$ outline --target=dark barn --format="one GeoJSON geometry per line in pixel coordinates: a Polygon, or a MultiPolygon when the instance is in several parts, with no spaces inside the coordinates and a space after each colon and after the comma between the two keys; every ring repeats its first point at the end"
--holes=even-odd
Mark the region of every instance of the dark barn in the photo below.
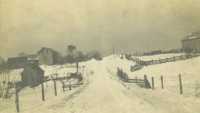
{"type": "Polygon", "coordinates": [[[38,63],[30,63],[25,66],[23,71],[21,75],[22,75],[22,79],[23,85],[27,86],[34,87],[38,85],[43,81],[44,77],[44,71],[39,67],[38,63]]]}
{"type": "Polygon", "coordinates": [[[45,48],[45,47],[41,49],[38,53],[39,62],[40,64],[51,65],[58,64],[62,62],[62,59],[60,54],[56,51],[50,48],[45,48]]]}

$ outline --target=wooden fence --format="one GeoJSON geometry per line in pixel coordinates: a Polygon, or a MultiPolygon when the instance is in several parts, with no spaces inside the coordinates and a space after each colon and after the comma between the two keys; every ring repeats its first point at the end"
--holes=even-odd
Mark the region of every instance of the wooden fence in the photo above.
{"type": "Polygon", "coordinates": [[[151,65],[160,64],[169,62],[173,62],[182,60],[186,60],[192,58],[200,56],[199,54],[188,54],[184,55],[176,56],[173,57],[161,59],[155,60],[145,61],[138,59],[140,58],[135,59],[131,59],[137,63],[137,64],[146,66],[151,65]]]}
{"type": "MultiPolygon", "coordinates": [[[[56,96],[58,95],[57,88],[57,82],[60,82],[62,84],[62,88],[59,89],[63,89],[63,92],[65,92],[67,88],[69,91],[76,87],[80,87],[78,86],[83,85],[83,79],[82,74],[84,73],[74,73],[70,76],[56,77],[55,75],[55,78],[48,78],[50,77],[44,78],[44,79],[40,85],[41,87],[41,99],[42,101],[46,101],[45,83],[51,81],[53,82],[53,87],[52,87],[54,91],[54,95],[56,96]],[[72,79],[77,79],[78,81],[78,83],[71,83],[70,79],[71,80],[72,79]]],[[[15,99],[16,111],[19,113],[20,111],[20,101],[19,101],[20,99],[19,94],[21,90],[22,89],[20,84],[18,83],[16,83],[15,86],[15,99]]]]}
{"type": "Polygon", "coordinates": [[[134,83],[141,87],[148,88],[146,89],[151,88],[150,82],[149,81],[146,75],[144,75],[144,79],[140,79],[136,78],[134,79],[130,79],[128,75],[126,74],[128,73],[126,73],[121,69],[118,68],[117,71],[117,75],[120,80],[126,83],[134,83]]]}
{"type": "Polygon", "coordinates": [[[169,62],[173,62],[182,60],[186,60],[192,58],[200,56],[200,54],[188,54],[184,55],[176,56],[173,57],[161,59],[155,60],[144,61],[138,58],[130,58],[129,56],[128,60],[131,60],[137,63],[135,64],[137,65],[131,66],[131,71],[133,72],[141,69],[145,66],[160,64],[169,62]]]}
{"type": "MultiPolygon", "coordinates": [[[[200,80],[195,79],[197,78],[192,79],[188,79],[188,76],[183,75],[181,74],[177,74],[179,75],[169,76],[151,76],[150,85],[152,90],[164,90],[169,92],[170,91],[172,93],[177,93],[177,94],[189,97],[190,96],[198,97],[199,99],[200,95],[200,80]]],[[[132,81],[134,82],[137,80],[135,79],[132,81]]],[[[138,78],[138,76],[135,76],[135,78],[138,78]]],[[[140,75],[140,79],[141,77],[143,75],[140,75]]],[[[150,77],[149,74],[148,77],[150,77]]]]}
{"type": "Polygon", "coordinates": [[[4,72],[0,72],[0,98],[8,98],[12,95],[9,94],[11,93],[10,90],[12,88],[14,88],[14,83],[13,79],[9,73],[9,71],[2,71],[4,72]]]}

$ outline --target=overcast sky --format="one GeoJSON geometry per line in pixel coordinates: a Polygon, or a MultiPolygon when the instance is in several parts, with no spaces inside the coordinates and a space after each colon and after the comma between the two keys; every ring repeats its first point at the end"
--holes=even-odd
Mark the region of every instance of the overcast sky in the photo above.
{"type": "Polygon", "coordinates": [[[121,51],[144,51],[158,49],[168,49],[180,47],[180,40],[186,35],[191,32],[200,30],[200,0],[0,0],[0,56],[6,57],[7,56],[14,56],[21,52],[31,53],[35,52],[44,46],[53,48],[59,51],[63,52],[68,44],[75,44],[82,50],[93,50],[95,49],[103,51],[111,51],[113,47],[121,51]]]}

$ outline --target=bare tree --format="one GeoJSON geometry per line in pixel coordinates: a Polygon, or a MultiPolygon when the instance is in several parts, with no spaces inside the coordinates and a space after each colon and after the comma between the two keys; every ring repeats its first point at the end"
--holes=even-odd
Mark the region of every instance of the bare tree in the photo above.
{"type": "Polygon", "coordinates": [[[75,45],[68,45],[67,49],[69,53],[70,53],[74,54],[72,53],[77,49],[75,45]]]}
{"type": "Polygon", "coordinates": [[[75,56],[76,46],[72,45],[68,45],[67,50],[67,52],[66,61],[70,63],[74,63],[75,61],[75,56]]]}

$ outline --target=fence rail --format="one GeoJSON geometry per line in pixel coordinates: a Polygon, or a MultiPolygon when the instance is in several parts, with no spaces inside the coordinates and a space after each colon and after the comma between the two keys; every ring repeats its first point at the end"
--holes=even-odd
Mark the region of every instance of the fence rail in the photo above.
{"type": "Polygon", "coordinates": [[[138,58],[129,58],[129,60],[131,60],[137,63],[137,64],[146,66],[151,65],[160,64],[169,62],[173,62],[182,60],[186,60],[192,58],[200,56],[200,54],[187,54],[183,55],[177,56],[166,58],[155,60],[153,60],[145,61],[138,58]]]}
{"type": "Polygon", "coordinates": [[[151,88],[150,82],[148,80],[146,75],[144,75],[144,79],[140,79],[134,78],[136,79],[130,79],[128,75],[126,74],[128,73],[126,73],[121,69],[118,68],[117,71],[117,75],[120,80],[126,83],[134,83],[141,87],[148,88],[146,89],[151,88]]]}

